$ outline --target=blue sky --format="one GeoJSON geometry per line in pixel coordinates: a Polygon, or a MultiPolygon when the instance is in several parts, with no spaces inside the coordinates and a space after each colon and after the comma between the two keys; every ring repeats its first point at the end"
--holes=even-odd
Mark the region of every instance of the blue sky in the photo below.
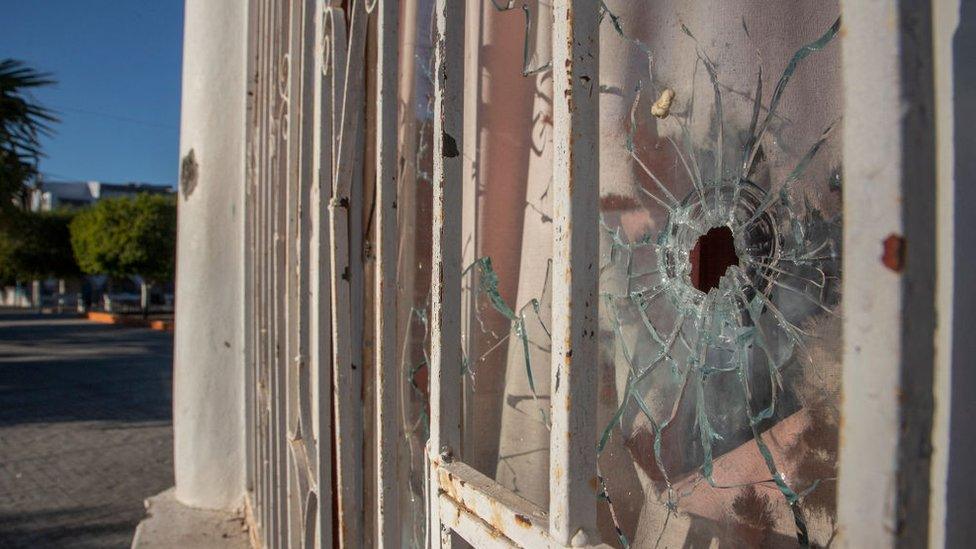
{"type": "Polygon", "coordinates": [[[183,0],[0,0],[0,58],[16,58],[39,70],[52,73],[58,84],[34,93],[44,105],[58,112],[61,122],[55,126],[56,134],[44,141],[45,158],[41,160],[40,171],[50,180],[100,180],[114,182],[135,181],[173,185],[177,180],[183,11],[183,0]]]}

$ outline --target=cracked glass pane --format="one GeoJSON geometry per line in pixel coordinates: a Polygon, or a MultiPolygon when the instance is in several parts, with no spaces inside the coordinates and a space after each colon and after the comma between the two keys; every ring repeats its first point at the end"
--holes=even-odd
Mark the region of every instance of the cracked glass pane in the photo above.
{"type": "Polygon", "coordinates": [[[400,414],[401,444],[398,449],[398,492],[400,499],[401,547],[426,547],[426,474],[425,447],[429,434],[429,404],[428,371],[430,340],[428,329],[432,224],[432,197],[431,174],[432,170],[433,54],[431,37],[433,32],[433,0],[413,0],[404,3],[400,37],[400,104],[398,170],[398,230],[397,338],[400,344],[396,350],[400,374],[400,414]]]}
{"type": "MultiPolygon", "coordinates": [[[[833,538],[840,374],[841,145],[837,128],[841,115],[837,7],[835,2],[764,3],[756,1],[685,3],[601,2],[600,213],[601,260],[599,430],[594,435],[600,458],[599,521],[603,541],[615,546],[698,546],[718,542],[747,546],[828,545],[833,538]]],[[[477,131],[465,134],[463,326],[465,396],[463,460],[543,508],[548,505],[550,268],[552,252],[551,147],[550,9],[547,3],[484,2],[478,27],[478,79],[465,89],[477,131]]],[[[410,458],[403,475],[409,480],[411,545],[423,542],[423,445],[426,440],[430,225],[430,1],[419,2],[416,29],[406,33],[415,62],[401,147],[402,177],[401,214],[401,299],[399,305],[405,429],[410,458]]]]}
{"type": "Polygon", "coordinates": [[[462,298],[464,308],[462,332],[465,380],[463,461],[530,500],[544,506],[548,503],[550,314],[549,261],[553,242],[548,189],[551,176],[551,79],[546,68],[551,27],[551,9],[545,4],[532,2],[504,4],[486,2],[480,7],[477,82],[466,86],[465,94],[477,108],[464,114],[477,128],[465,134],[465,175],[462,298]],[[525,41],[512,39],[528,33],[525,41]],[[543,31],[535,22],[546,21],[543,31]]]}
{"type": "Polygon", "coordinates": [[[811,2],[768,5],[745,1],[646,8],[641,2],[607,1],[601,33],[601,364],[600,411],[601,529],[605,542],[623,546],[708,545],[714,540],[747,546],[826,545],[833,537],[840,363],[840,140],[836,128],[840,115],[837,5],[811,2]]]}
{"type": "Polygon", "coordinates": [[[552,6],[550,1],[526,0],[489,0],[492,7],[499,11],[520,10],[524,18],[524,39],[522,45],[522,74],[528,76],[543,72],[549,69],[551,65],[551,54],[552,6]]]}

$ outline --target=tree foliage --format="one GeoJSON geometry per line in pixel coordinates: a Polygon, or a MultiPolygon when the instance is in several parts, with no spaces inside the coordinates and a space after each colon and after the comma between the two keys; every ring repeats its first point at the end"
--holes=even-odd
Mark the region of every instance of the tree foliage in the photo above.
{"type": "Polygon", "coordinates": [[[41,155],[40,138],[51,133],[51,124],[57,121],[53,113],[39,104],[30,94],[33,89],[55,83],[48,74],[39,72],[13,59],[0,60],[0,209],[8,213],[11,208],[13,200],[19,198],[22,204],[26,199],[29,181],[36,175],[37,161],[41,155]]]}
{"type": "Polygon", "coordinates": [[[0,282],[9,283],[19,280],[24,281],[51,277],[66,278],[77,276],[80,272],[72,251],[69,226],[75,214],[73,211],[31,212],[15,210],[8,213],[8,221],[0,230],[0,282]]]}
{"type": "Polygon", "coordinates": [[[118,276],[138,275],[153,283],[169,281],[173,278],[175,261],[176,217],[175,197],[159,195],[141,194],[134,198],[118,198],[102,200],[90,208],[79,213],[71,224],[71,243],[79,266],[84,273],[118,276]]]}

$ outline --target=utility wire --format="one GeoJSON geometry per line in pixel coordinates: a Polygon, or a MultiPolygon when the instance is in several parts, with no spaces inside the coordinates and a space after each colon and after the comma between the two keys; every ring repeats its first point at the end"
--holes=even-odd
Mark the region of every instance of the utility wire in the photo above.
{"type": "Polygon", "coordinates": [[[169,129],[178,129],[178,126],[174,124],[168,124],[117,115],[103,112],[64,106],[52,107],[52,111],[60,111],[73,112],[87,115],[98,116],[124,122],[141,125],[169,129]]]}

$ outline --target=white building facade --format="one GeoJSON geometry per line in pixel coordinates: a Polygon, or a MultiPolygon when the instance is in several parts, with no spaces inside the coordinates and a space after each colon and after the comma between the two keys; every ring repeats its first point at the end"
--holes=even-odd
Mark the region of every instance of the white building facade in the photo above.
{"type": "Polygon", "coordinates": [[[972,442],[963,420],[973,407],[970,338],[960,337],[973,301],[960,276],[974,263],[967,236],[973,161],[965,155],[973,103],[962,91],[972,80],[974,12],[958,0],[770,3],[753,0],[711,2],[398,0],[186,0],[174,369],[175,499],[189,508],[243,510],[252,545],[264,547],[602,546],[621,547],[737,546],[958,547],[973,535],[972,442]]]}
{"type": "Polygon", "coordinates": [[[69,207],[84,207],[105,198],[126,197],[133,197],[141,193],[158,194],[168,194],[174,192],[170,186],[141,183],[111,183],[96,181],[45,181],[39,188],[32,190],[30,208],[34,211],[49,211],[60,208],[69,207]]]}

